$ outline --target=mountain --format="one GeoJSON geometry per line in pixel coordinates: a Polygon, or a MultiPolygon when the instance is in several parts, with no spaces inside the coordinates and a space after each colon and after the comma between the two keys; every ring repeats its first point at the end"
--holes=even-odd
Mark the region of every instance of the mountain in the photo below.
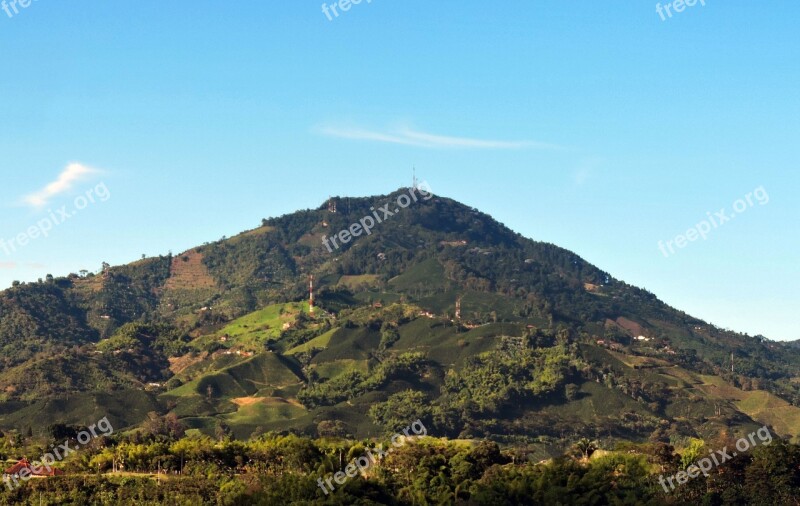
{"type": "Polygon", "coordinates": [[[146,258],[130,264],[15,286],[0,293],[0,428],[41,430],[54,423],[82,425],[107,415],[115,427],[136,427],[150,412],[173,413],[189,428],[206,433],[229,428],[238,438],[266,430],[363,437],[388,432],[419,418],[427,421],[431,435],[459,438],[483,437],[532,445],[551,456],[577,435],[615,440],[663,441],[754,429],[768,423],[778,435],[796,437],[800,432],[799,353],[796,347],[721,329],[664,304],[655,295],[621,281],[566,249],[522,237],[482,212],[450,199],[404,187],[388,195],[365,198],[333,198],[317,208],[263,220],[258,228],[174,255],[146,258]],[[315,308],[308,304],[309,281],[314,276],[315,308]]]}

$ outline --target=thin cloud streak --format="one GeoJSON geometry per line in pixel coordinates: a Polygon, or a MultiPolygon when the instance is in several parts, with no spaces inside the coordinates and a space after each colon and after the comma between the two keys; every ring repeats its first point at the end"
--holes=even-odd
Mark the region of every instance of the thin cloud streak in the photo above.
{"type": "Polygon", "coordinates": [[[604,160],[599,157],[590,157],[582,159],[580,163],[576,168],[572,176],[574,183],[579,186],[585,185],[590,180],[594,178],[598,168],[603,167],[604,160]]]}
{"type": "Polygon", "coordinates": [[[69,163],[54,181],[48,184],[40,190],[24,197],[23,202],[30,206],[39,208],[45,206],[54,197],[71,189],[74,183],[80,180],[85,179],[93,174],[99,173],[99,171],[79,163],[69,163]]]}
{"type": "Polygon", "coordinates": [[[391,132],[379,132],[356,128],[346,128],[326,126],[319,129],[320,133],[327,136],[352,140],[361,140],[430,148],[487,149],[563,149],[559,146],[535,141],[507,141],[479,139],[439,135],[422,132],[406,128],[391,132]]]}

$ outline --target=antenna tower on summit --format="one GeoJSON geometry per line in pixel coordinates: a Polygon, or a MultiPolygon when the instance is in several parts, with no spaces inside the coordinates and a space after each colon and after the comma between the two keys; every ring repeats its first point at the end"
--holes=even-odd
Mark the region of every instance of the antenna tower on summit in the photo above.
{"type": "Polygon", "coordinates": [[[418,181],[416,177],[416,170],[414,166],[413,170],[412,189],[413,190],[417,190],[418,188],[418,181]]]}

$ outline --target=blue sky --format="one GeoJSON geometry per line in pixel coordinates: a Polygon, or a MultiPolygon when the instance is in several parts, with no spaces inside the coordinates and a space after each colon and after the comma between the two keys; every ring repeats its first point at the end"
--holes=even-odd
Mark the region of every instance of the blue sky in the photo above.
{"type": "Polygon", "coordinates": [[[329,22],[318,1],[68,2],[39,0],[10,17],[0,10],[0,239],[8,241],[90,190],[109,190],[70,219],[8,254],[0,247],[0,286],[112,264],[184,249],[256,226],[262,218],[318,205],[330,195],[381,195],[410,182],[412,165],[436,192],[479,208],[524,235],[571,249],[616,277],[652,291],[668,303],[723,327],[777,339],[800,339],[800,331],[791,311],[799,305],[800,268],[797,261],[800,176],[800,39],[796,36],[800,5],[789,0],[766,3],[707,0],[661,21],[653,2],[442,2],[366,0],[329,22]],[[666,258],[657,247],[762,186],[770,202],[754,206],[666,258]]]}

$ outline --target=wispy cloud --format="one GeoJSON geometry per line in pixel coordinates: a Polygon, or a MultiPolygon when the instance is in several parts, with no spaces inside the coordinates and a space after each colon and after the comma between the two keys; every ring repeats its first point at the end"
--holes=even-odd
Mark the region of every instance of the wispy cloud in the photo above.
{"type": "Polygon", "coordinates": [[[0,262],[0,270],[6,270],[16,269],[17,267],[17,263],[15,262],[0,262]]]}
{"type": "Polygon", "coordinates": [[[603,159],[596,157],[582,159],[577,167],[572,174],[572,178],[575,184],[579,186],[585,185],[589,180],[593,179],[597,171],[603,163],[603,159]]]}
{"type": "Polygon", "coordinates": [[[317,129],[319,133],[331,137],[396,144],[428,148],[475,149],[562,149],[561,147],[553,144],[529,140],[517,141],[494,140],[438,135],[419,131],[409,128],[403,128],[387,131],[378,131],[359,128],[332,126],[322,126],[317,129]]]}
{"type": "Polygon", "coordinates": [[[97,170],[79,163],[69,163],[54,181],[48,184],[40,190],[28,195],[23,198],[24,203],[30,206],[37,207],[44,207],[54,197],[71,189],[74,183],[81,180],[86,179],[92,175],[101,172],[97,170]]]}
{"type": "Polygon", "coordinates": [[[584,185],[590,178],[592,174],[591,169],[585,168],[581,168],[576,171],[573,175],[574,182],[578,185],[584,185]]]}

